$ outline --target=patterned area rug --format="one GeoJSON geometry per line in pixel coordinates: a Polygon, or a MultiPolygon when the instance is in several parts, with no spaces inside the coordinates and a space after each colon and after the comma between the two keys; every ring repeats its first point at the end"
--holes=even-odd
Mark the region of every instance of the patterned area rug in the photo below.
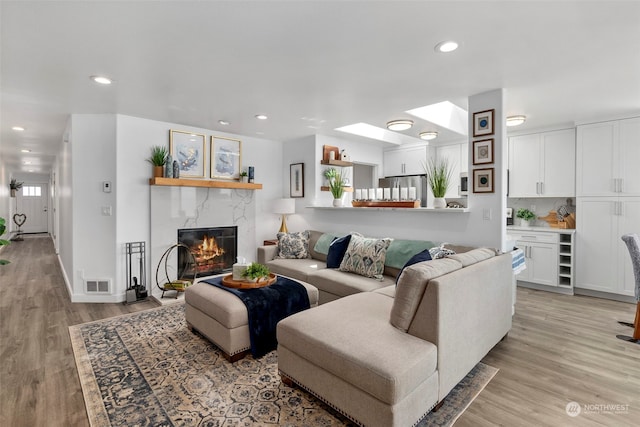
{"type": "MultiPolygon", "coordinates": [[[[298,388],[290,388],[282,384],[278,375],[276,350],[255,361],[250,355],[234,364],[228,363],[213,344],[188,330],[184,318],[184,304],[175,304],[141,312],[70,327],[70,334],[89,419],[92,426],[225,426],[343,426],[351,423],[311,395],[298,388]]],[[[460,416],[496,373],[497,369],[480,363],[471,372],[450,394],[439,411],[428,415],[419,426],[450,426],[460,416]]]]}

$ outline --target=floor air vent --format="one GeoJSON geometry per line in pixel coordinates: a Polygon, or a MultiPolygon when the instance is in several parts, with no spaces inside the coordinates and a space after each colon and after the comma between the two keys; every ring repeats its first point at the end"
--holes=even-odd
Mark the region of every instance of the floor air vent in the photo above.
{"type": "Polygon", "coordinates": [[[94,280],[85,280],[85,285],[86,293],[91,293],[110,294],[110,279],[96,279],[94,280]]]}

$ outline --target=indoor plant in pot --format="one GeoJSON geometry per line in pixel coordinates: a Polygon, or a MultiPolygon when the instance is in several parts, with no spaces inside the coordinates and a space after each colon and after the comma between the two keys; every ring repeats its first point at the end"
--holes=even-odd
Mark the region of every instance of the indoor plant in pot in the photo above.
{"type": "Polygon", "coordinates": [[[23,182],[16,182],[18,181],[14,178],[13,177],[10,181],[10,196],[12,197],[16,197],[16,191],[23,187],[23,182]]]}
{"type": "Polygon", "coordinates": [[[268,267],[260,263],[252,262],[246,269],[242,274],[246,281],[257,282],[268,279],[270,275],[270,271],[268,267]]]}
{"type": "Polygon", "coordinates": [[[427,180],[434,196],[434,208],[446,208],[446,199],[444,198],[448,188],[451,184],[452,180],[452,172],[447,158],[443,159],[439,160],[430,159],[428,163],[423,165],[424,168],[427,175],[427,180]]]}
{"type": "Polygon", "coordinates": [[[342,196],[343,198],[345,183],[341,174],[337,172],[335,168],[330,168],[325,171],[325,176],[329,181],[329,188],[334,200],[333,201],[333,207],[341,207],[343,204],[342,196]]]}
{"type": "Polygon", "coordinates": [[[153,177],[163,177],[164,168],[167,158],[169,154],[167,148],[163,146],[156,146],[151,147],[151,156],[146,160],[153,165],[153,177]]]}
{"type": "Polygon", "coordinates": [[[520,220],[520,225],[526,227],[530,226],[530,221],[534,220],[535,218],[535,214],[531,211],[527,209],[523,208],[519,209],[518,210],[516,216],[521,219],[520,220]]]}

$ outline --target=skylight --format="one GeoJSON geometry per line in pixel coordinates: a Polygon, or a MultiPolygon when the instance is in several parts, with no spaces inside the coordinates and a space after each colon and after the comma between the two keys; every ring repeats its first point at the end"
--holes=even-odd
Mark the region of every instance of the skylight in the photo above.
{"type": "Polygon", "coordinates": [[[468,132],[468,115],[467,111],[448,101],[438,103],[421,107],[406,111],[409,114],[460,134],[466,136],[468,132]]]}

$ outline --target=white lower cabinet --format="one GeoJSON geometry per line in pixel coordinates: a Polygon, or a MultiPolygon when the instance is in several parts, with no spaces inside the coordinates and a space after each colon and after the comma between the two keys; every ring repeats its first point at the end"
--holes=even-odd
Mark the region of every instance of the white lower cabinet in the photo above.
{"type": "Polygon", "coordinates": [[[515,278],[519,281],[524,281],[549,286],[558,286],[558,246],[559,238],[556,233],[523,232],[519,234],[510,233],[510,238],[516,240],[516,245],[524,251],[526,267],[526,269],[515,278]]]}
{"type": "Polygon", "coordinates": [[[640,197],[582,197],[577,199],[577,260],[576,265],[577,273],[575,287],[602,292],[630,296],[634,295],[634,280],[633,271],[628,250],[621,238],[623,234],[640,232],[640,197]]]}

